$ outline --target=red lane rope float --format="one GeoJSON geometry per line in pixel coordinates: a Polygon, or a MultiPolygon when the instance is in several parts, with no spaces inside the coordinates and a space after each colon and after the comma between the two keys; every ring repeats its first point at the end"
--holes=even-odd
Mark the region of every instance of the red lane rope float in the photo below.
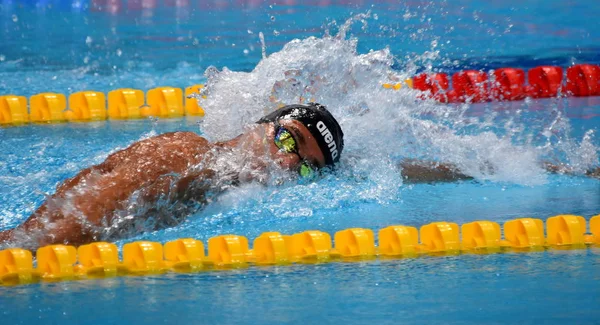
{"type": "MultiPolygon", "coordinates": [[[[26,97],[15,95],[0,95],[0,125],[21,125],[29,123],[46,123],[116,119],[130,119],[154,116],[164,118],[187,116],[204,116],[204,110],[191,95],[198,92],[204,85],[193,85],[185,89],[185,97],[182,89],[171,87],[160,87],[148,90],[145,97],[141,90],[133,89],[116,89],[106,94],[95,91],[81,91],[68,95],[47,92],[36,94],[29,98],[29,104],[26,97]]],[[[580,64],[567,68],[566,72],[559,66],[540,66],[529,70],[526,75],[524,70],[510,67],[492,70],[488,73],[478,70],[467,70],[454,73],[451,77],[443,73],[424,73],[394,85],[385,83],[381,86],[387,89],[399,90],[403,85],[423,92],[417,96],[422,99],[430,98],[443,103],[473,103],[493,101],[510,101],[521,100],[527,97],[536,98],[545,98],[563,96],[600,96],[600,65],[580,64]]]]}
{"type": "Polygon", "coordinates": [[[493,100],[509,100],[511,101],[524,99],[527,95],[525,87],[525,73],[522,69],[510,68],[501,68],[492,72],[493,80],[496,81],[491,83],[490,95],[493,100]]]}
{"type": "Polygon", "coordinates": [[[596,96],[600,95],[600,66],[585,64],[570,67],[567,71],[567,81],[566,86],[567,92],[575,96],[596,96]]]}
{"type": "Polygon", "coordinates": [[[432,98],[437,101],[445,103],[459,103],[466,102],[475,103],[493,101],[510,101],[521,100],[527,97],[536,98],[545,98],[561,96],[600,96],[600,66],[589,64],[580,64],[569,67],[566,72],[566,78],[563,68],[556,66],[539,66],[527,71],[527,85],[525,78],[525,71],[517,68],[502,68],[493,70],[488,73],[478,70],[468,70],[456,72],[450,77],[443,73],[424,73],[413,77],[413,88],[425,92],[419,98],[432,98]],[[451,89],[449,80],[451,80],[451,89]]]}
{"type": "Polygon", "coordinates": [[[560,88],[562,85],[563,70],[561,67],[551,66],[540,66],[542,67],[537,67],[529,71],[528,78],[530,82],[530,86],[527,88],[529,96],[536,98],[556,97],[560,88]]]}

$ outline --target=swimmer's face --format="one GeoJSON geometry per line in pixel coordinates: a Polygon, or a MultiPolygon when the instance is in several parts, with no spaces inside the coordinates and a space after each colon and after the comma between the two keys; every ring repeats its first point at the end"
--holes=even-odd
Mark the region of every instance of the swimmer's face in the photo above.
{"type": "Polygon", "coordinates": [[[293,171],[297,171],[308,166],[319,168],[325,166],[325,158],[317,142],[309,131],[301,122],[294,120],[282,119],[275,123],[268,123],[267,127],[268,143],[270,147],[270,154],[276,163],[284,169],[293,171]]]}
{"type": "Polygon", "coordinates": [[[254,180],[263,181],[267,176],[264,172],[270,171],[269,165],[277,165],[281,170],[289,171],[291,175],[299,175],[306,176],[301,172],[306,171],[305,166],[310,165],[314,169],[325,166],[325,158],[312,134],[302,123],[295,120],[280,120],[275,123],[263,123],[255,125],[243,135],[239,137],[237,145],[245,154],[245,164],[239,176],[241,181],[249,181],[254,180]]]}

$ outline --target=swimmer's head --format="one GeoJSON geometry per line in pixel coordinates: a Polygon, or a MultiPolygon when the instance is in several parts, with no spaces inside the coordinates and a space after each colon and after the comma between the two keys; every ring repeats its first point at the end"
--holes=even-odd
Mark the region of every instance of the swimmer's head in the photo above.
{"type": "MultiPolygon", "coordinates": [[[[290,124],[294,121],[300,122],[308,131],[317,144],[324,159],[324,165],[331,166],[339,161],[344,146],[342,129],[336,120],[325,106],[315,103],[310,103],[306,105],[297,104],[285,106],[261,118],[257,123],[273,123],[277,126],[290,124]]],[[[280,141],[277,145],[285,147],[285,143],[281,143],[281,138],[285,139],[280,128],[276,128],[275,133],[276,141],[280,141]]],[[[291,135],[294,139],[294,143],[297,141],[302,143],[304,139],[296,139],[292,133],[291,135]]],[[[303,137],[298,132],[296,137],[303,137]]]]}

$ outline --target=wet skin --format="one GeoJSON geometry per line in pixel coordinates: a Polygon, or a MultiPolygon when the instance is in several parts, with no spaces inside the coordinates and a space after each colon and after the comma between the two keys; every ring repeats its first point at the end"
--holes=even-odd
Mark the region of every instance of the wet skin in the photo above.
{"type": "MultiPolygon", "coordinates": [[[[324,166],[325,160],[316,141],[306,127],[297,121],[286,120],[279,123],[290,131],[298,142],[298,153],[287,153],[278,149],[274,142],[274,127],[272,123],[257,125],[245,133],[229,141],[217,143],[212,143],[192,132],[179,132],[167,133],[137,142],[127,148],[109,155],[104,162],[83,170],[57,187],[56,192],[49,198],[21,225],[11,230],[0,232],[0,242],[19,240],[25,236],[31,236],[34,241],[25,246],[37,247],[50,244],[62,244],[79,245],[104,239],[106,228],[112,226],[117,211],[124,211],[129,207],[144,207],[141,214],[135,214],[133,218],[144,219],[150,216],[159,218],[176,213],[191,213],[185,207],[206,204],[205,195],[207,191],[213,190],[219,170],[198,167],[228,149],[239,148],[249,154],[248,164],[257,170],[266,170],[265,157],[277,163],[281,168],[294,171],[298,169],[303,158],[318,166],[324,166]],[[159,199],[182,204],[181,211],[157,211],[154,207],[159,199]]],[[[238,182],[254,181],[250,173],[232,176],[238,182]]]]}
{"type": "MultiPolygon", "coordinates": [[[[137,142],[125,149],[113,153],[102,163],[83,170],[57,187],[55,194],[48,198],[21,226],[0,233],[0,243],[16,241],[21,247],[32,249],[49,244],[62,244],[79,245],[106,239],[108,228],[118,235],[121,227],[126,228],[124,224],[114,222],[125,211],[133,206],[136,212],[132,214],[132,221],[143,220],[151,216],[156,218],[161,226],[173,226],[196,209],[207,203],[206,193],[220,191],[219,184],[223,175],[229,175],[234,184],[256,181],[253,172],[224,171],[209,162],[223,153],[234,148],[247,153],[246,168],[255,171],[268,171],[268,161],[273,162],[285,170],[296,172],[304,159],[319,167],[325,166],[325,159],[315,139],[304,125],[294,120],[280,120],[279,124],[289,130],[297,142],[298,153],[285,153],[274,144],[275,129],[272,123],[256,125],[242,135],[225,142],[212,143],[192,132],[176,132],[163,134],[137,142]],[[171,210],[161,210],[157,202],[165,199],[170,202],[171,210]],[[30,239],[23,244],[25,236],[30,239]]],[[[408,160],[399,164],[404,181],[409,183],[451,181],[471,178],[449,165],[408,160]]],[[[547,164],[546,169],[552,172],[569,174],[568,170],[547,164]]],[[[600,168],[586,173],[592,177],[600,177],[600,168]]]]}

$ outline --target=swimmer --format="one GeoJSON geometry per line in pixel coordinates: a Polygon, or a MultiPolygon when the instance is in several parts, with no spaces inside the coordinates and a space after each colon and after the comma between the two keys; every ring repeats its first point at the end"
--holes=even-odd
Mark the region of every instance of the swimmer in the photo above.
{"type": "Polygon", "coordinates": [[[306,177],[338,162],[344,146],[342,130],[337,121],[324,106],[314,103],[306,105],[289,105],[263,117],[244,133],[228,141],[212,143],[192,132],[172,132],[142,140],[110,155],[100,164],[87,168],[58,186],[55,193],[50,197],[20,226],[0,233],[0,242],[5,246],[13,242],[21,247],[31,249],[50,244],[82,245],[90,242],[123,238],[141,231],[158,229],[178,224],[187,216],[205,205],[217,194],[232,186],[254,181],[266,182],[273,173],[289,172],[306,177]]]}
{"type": "MultiPolygon", "coordinates": [[[[87,168],[58,186],[54,195],[50,197],[22,224],[14,229],[0,232],[0,246],[34,249],[49,244],[81,245],[92,242],[120,239],[140,232],[174,226],[211,201],[213,197],[231,187],[250,182],[267,182],[271,176],[283,173],[305,177],[318,174],[321,170],[332,167],[339,161],[344,145],[342,129],[330,112],[322,105],[310,103],[306,105],[292,105],[286,106],[260,119],[244,133],[228,141],[212,143],[192,132],[172,132],[142,140],[110,155],[100,164],[87,168]]],[[[405,159],[399,166],[405,183],[452,181],[471,178],[450,165],[405,159]]],[[[549,171],[563,173],[569,172],[555,166],[546,166],[549,171]]],[[[597,170],[589,176],[600,177],[597,170]]]]}

